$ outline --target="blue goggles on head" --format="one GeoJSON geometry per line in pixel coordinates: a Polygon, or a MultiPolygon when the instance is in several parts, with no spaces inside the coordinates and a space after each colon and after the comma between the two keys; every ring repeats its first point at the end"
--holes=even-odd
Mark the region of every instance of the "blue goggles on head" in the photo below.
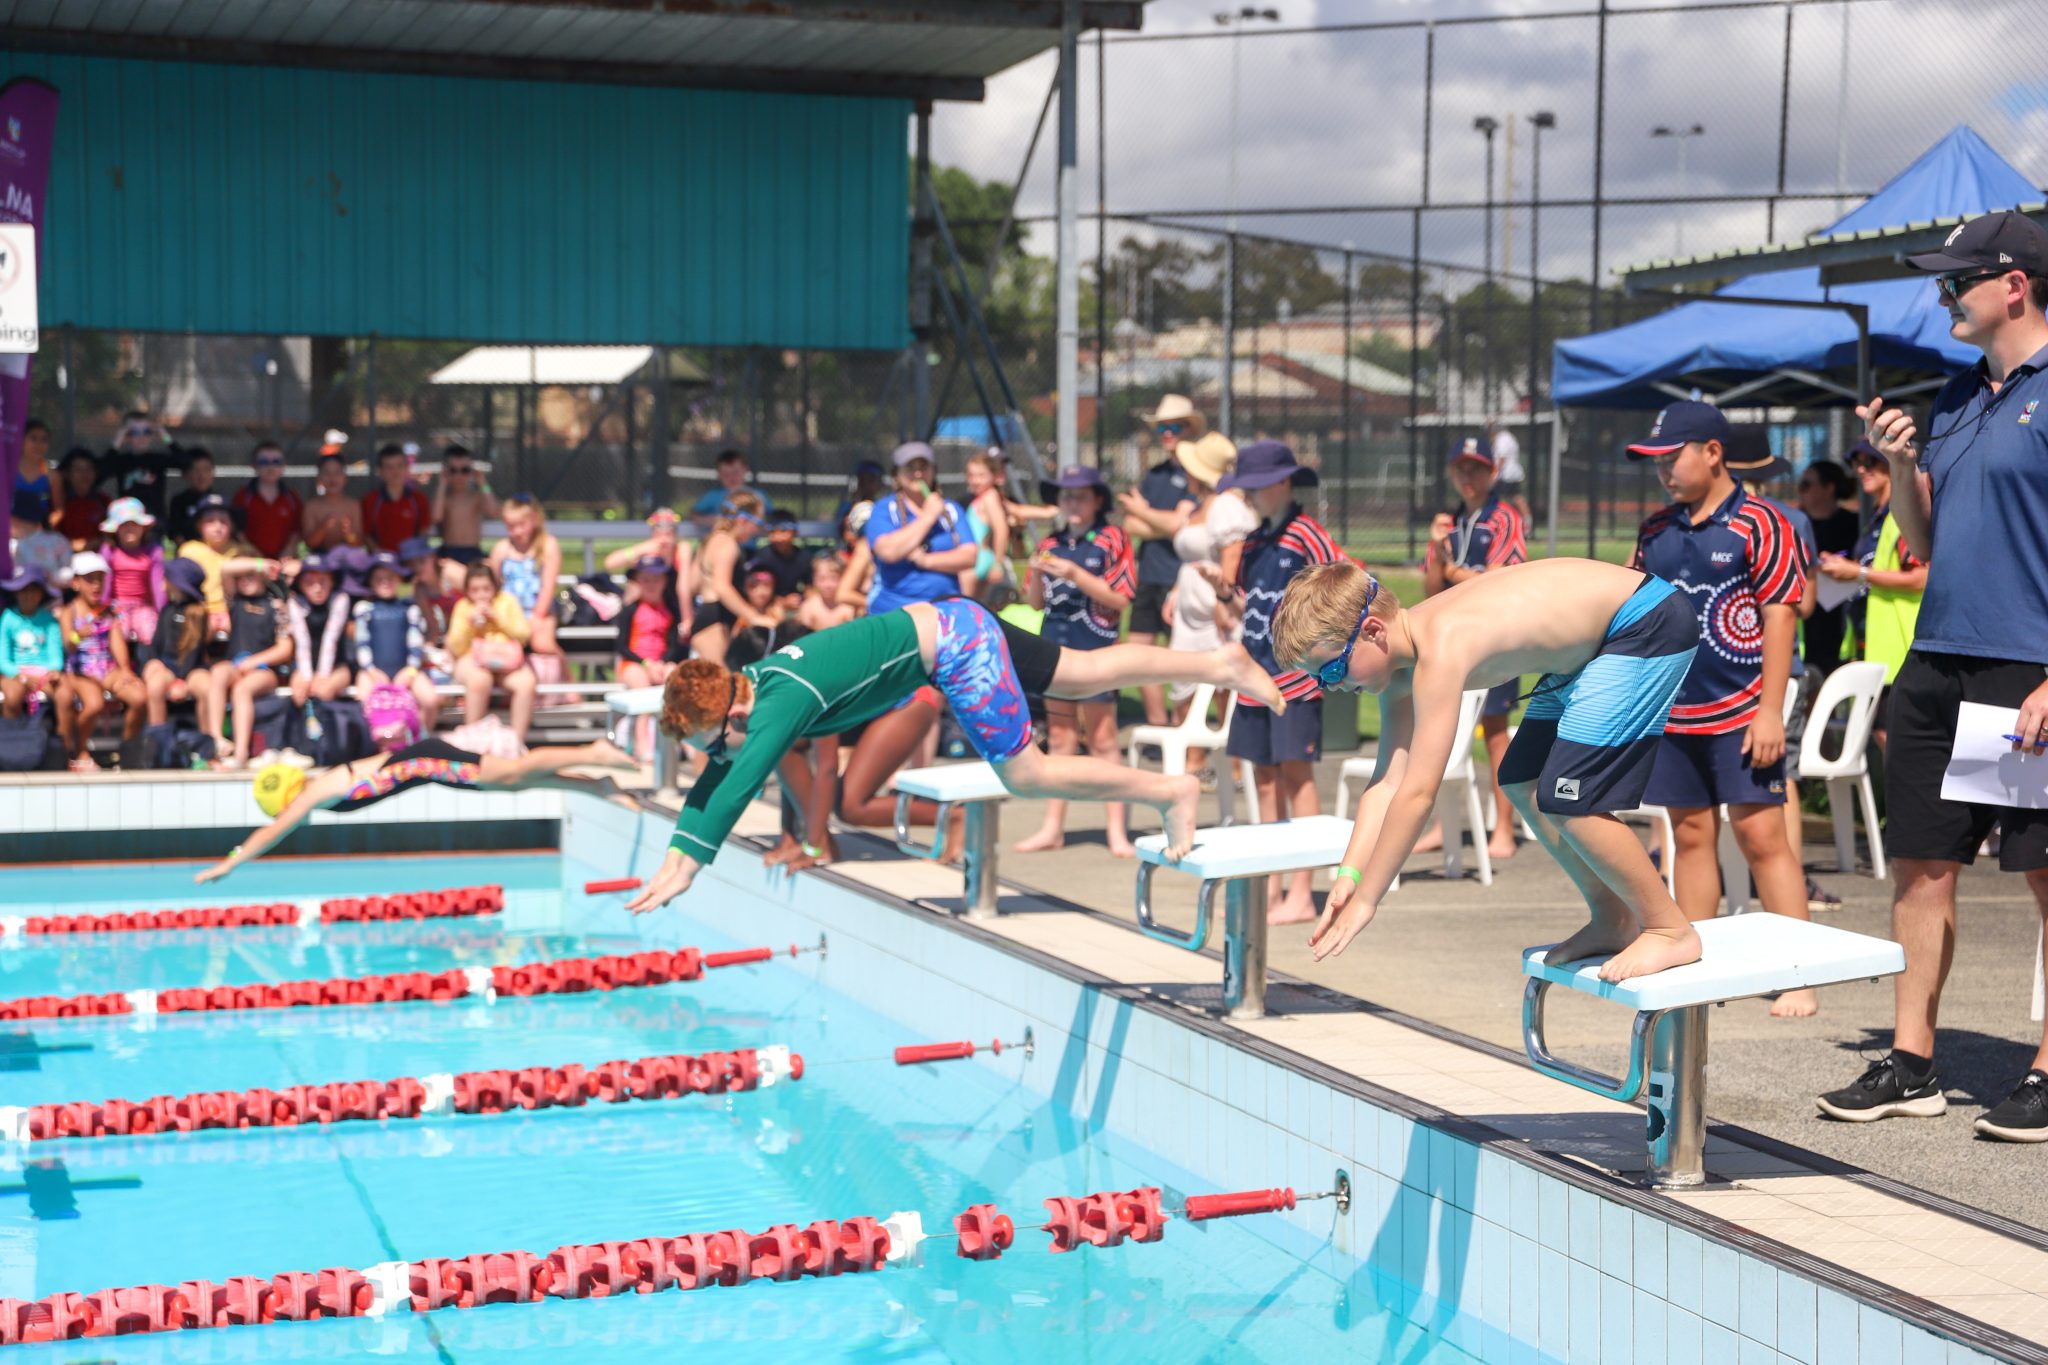
{"type": "Polygon", "coordinates": [[[1358,619],[1341,653],[1319,667],[1314,673],[1318,682],[1325,689],[1335,688],[1343,683],[1348,672],[1349,663],[1380,586],[1376,579],[1369,575],[1367,597],[1358,619]]]}

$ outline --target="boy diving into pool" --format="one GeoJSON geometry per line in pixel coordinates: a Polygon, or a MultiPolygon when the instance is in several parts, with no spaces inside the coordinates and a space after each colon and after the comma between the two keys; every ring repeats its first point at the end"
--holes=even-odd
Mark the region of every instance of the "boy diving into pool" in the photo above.
{"type": "Polygon", "coordinates": [[[942,692],[978,754],[990,762],[1010,793],[1027,797],[1139,802],[1157,808],[1166,823],[1169,859],[1179,859],[1192,845],[1200,786],[1195,775],[1167,776],[1081,755],[1046,755],[1032,744],[1030,697],[1077,699],[1144,684],[1205,683],[1249,693],[1278,710],[1286,705],[1265,670],[1238,645],[1201,653],[1125,643],[1092,650],[1069,650],[1015,628],[973,601],[955,598],[888,611],[816,632],[736,671],[698,659],[677,666],[665,683],[662,729],[712,756],[679,815],[666,860],[644,890],[625,907],[636,913],[657,908],[688,889],[791,746],[800,739],[837,734],[904,704],[920,686],[933,685],[942,692]]]}
{"type": "Polygon", "coordinates": [[[1588,902],[1590,922],[1548,954],[1553,963],[1610,955],[1598,975],[1613,982],[1697,961],[1701,943],[1633,833],[1615,816],[1640,805],[1667,717],[1699,642],[1697,614],[1668,582],[1616,565],[1581,559],[1551,559],[1489,570],[1409,609],[1362,569],[1346,562],[1315,566],[1291,580],[1274,622],[1275,654],[1281,661],[1316,675],[1325,689],[1365,690],[1382,698],[1382,732],[1373,779],[1362,797],[1343,864],[1310,939],[1317,960],[1341,951],[1368,924],[1430,817],[1453,746],[1472,739],[1456,732],[1462,694],[1530,673],[1542,674],[1499,771],[1501,786],[1588,902]]]}

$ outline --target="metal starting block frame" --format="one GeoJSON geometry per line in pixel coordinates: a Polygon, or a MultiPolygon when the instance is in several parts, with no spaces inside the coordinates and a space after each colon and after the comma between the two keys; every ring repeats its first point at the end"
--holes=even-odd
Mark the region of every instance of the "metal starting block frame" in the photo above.
{"type": "Polygon", "coordinates": [[[1223,1001],[1227,1018],[1264,1017],[1266,991],[1268,876],[1339,865],[1350,838],[1354,822],[1340,816],[1313,816],[1276,824],[1237,825],[1197,830],[1193,849],[1178,863],[1165,862],[1165,834],[1157,832],[1137,840],[1136,916],[1140,929],[1148,936],[1190,951],[1200,951],[1208,938],[1217,889],[1223,888],[1225,925],[1223,1001]],[[1195,925],[1185,934],[1157,921],[1151,907],[1152,878],[1161,867],[1195,876],[1199,880],[1195,925]]]}
{"type": "Polygon", "coordinates": [[[937,860],[941,855],[948,821],[954,805],[964,805],[965,914],[968,919],[991,919],[998,913],[998,823],[995,803],[1009,794],[992,766],[983,760],[898,771],[892,783],[897,796],[894,838],[899,849],[909,856],[937,860]],[[929,845],[919,844],[912,833],[908,805],[913,798],[932,800],[937,806],[933,840],[929,845]]]}
{"type": "Polygon", "coordinates": [[[1529,1060],[1543,1074],[1624,1104],[1646,1095],[1648,1160],[1644,1183],[1656,1188],[1694,1187],[1704,1182],[1705,1072],[1708,1042],[1707,1007],[1734,1000],[1896,974],[1905,968],[1903,949],[1895,942],[1764,912],[1698,922],[1693,926],[1702,941],[1702,958],[1691,964],[1619,982],[1601,981],[1597,974],[1606,957],[1554,965],[1545,960],[1550,944],[1524,952],[1523,1037],[1529,1060]],[[1617,1079],[1555,1057],[1544,1037],[1544,998],[1554,985],[1616,1002],[1634,1010],[1627,1074],[1617,1079]]]}

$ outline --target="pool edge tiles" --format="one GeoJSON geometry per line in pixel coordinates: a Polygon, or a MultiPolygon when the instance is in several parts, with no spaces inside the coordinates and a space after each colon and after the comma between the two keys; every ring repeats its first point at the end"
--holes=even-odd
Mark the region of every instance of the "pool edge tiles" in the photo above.
{"type": "MultiPolygon", "coordinates": [[[[1889,1362],[2048,1358],[2034,1343],[1698,1209],[1683,1206],[1207,1016],[1195,1014],[1058,957],[1039,932],[1030,946],[889,892],[887,869],[862,864],[862,875],[770,876],[752,844],[735,839],[700,879],[686,912],[717,923],[719,888],[746,898],[755,916],[738,936],[804,939],[824,930],[834,942],[834,985],[928,1038],[1009,1038],[1029,1022],[1041,1051],[1025,1082],[1078,1116],[1226,1189],[1288,1184],[1303,1191],[1324,1189],[1337,1168],[1350,1172],[1356,1195],[1348,1217],[1315,1203],[1281,1216],[1285,1244],[1303,1255],[1326,1244],[1364,1263],[1380,1301],[1420,1323],[1443,1322],[1446,1343],[1489,1360],[1547,1356],[1562,1360],[1613,1359],[1889,1362]]],[[[673,810],[611,806],[599,815],[579,796],[563,821],[563,855],[621,874],[650,875],[663,854],[673,810]],[[630,861],[610,842],[621,838],[638,848],[630,861]]],[[[1181,955],[1213,974],[1213,960],[1181,955]]]]}

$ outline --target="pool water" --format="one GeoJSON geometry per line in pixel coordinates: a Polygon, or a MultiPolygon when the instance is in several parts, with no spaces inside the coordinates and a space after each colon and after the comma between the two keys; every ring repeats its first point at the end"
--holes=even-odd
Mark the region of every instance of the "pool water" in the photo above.
{"type": "MultiPolygon", "coordinates": [[[[1210,1187],[1121,1136],[1092,1128],[1046,1098],[1058,1059],[1018,1055],[898,1070],[886,1054],[914,1038],[835,987],[831,957],[783,958],[669,986],[537,999],[0,1024],[0,1103],[16,1105],[576,1062],[787,1043],[807,1058],[805,1079],[765,1091],[496,1116],[45,1143],[0,1152],[0,1298],[339,1266],[711,1231],[918,1209],[933,1232],[970,1204],[993,1201],[1020,1224],[1037,1222],[1042,1197],[1160,1184],[1172,1202],[1210,1187]]],[[[1001,1261],[963,1262],[945,1240],[926,1243],[922,1265],[836,1279],[30,1346],[8,1352],[26,1361],[275,1361],[361,1356],[444,1362],[673,1360],[678,1345],[738,1345],[757,1358],[788,1342],[813,1361],[1290,1360],[1333,1348],[1357,1359],[1468,1360],[1428,1330],[1379,1306],[1385,1280],[1353,1257],[1262,1235],[1257,1218],[1195,1226],[1175,1219],[1160,1243],[1047,1255],[1045,1234],[1024,1231],[1001,1261]]],[[[744,905],[692,905],[717,922],[667,912],[653,932],[621,911],[622,897],[583,897],[580,882],[605,873],[547,856],[271,860],[213,887],[193,888],[190,863],[0,871],[0,904],[24,914],[249,902],[502,883],[505,915],[421,923],[165,932],[32,939],[0,948],[0,994],[6,997],[450,968],[693,944],[711,951],[743,946],[744,905]]]]}

